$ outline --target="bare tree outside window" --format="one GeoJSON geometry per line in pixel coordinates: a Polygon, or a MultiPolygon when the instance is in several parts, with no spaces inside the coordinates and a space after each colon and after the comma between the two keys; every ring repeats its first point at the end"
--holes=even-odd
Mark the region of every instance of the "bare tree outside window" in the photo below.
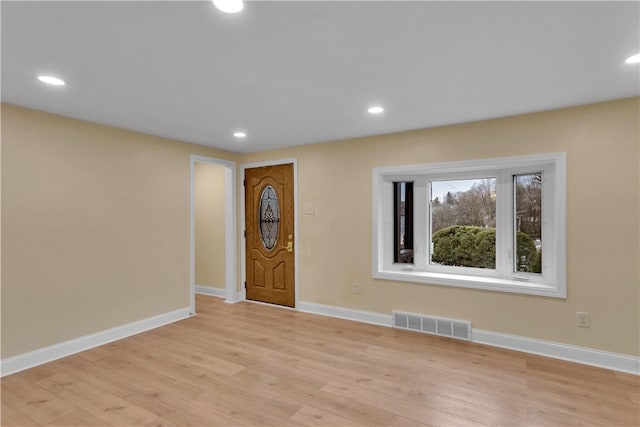
{"type": "Polygon", "coordinates": [[[542,273],[542,173],[533,173],[533,174],[514,175],[515,200],[514,213],[515,234],[518,240],[516,244],[516,257],[514,261],[514,267],[517,272],[542,273]],[[527,235],[531,239],[523,239],[519,237],[521,233],[527,235]]]}
{"type": "Polygon", "coordinates": [[[477,179],[431,181],[431,211],[430,209],[432,240],[431,263],[447,265],[495,269],[496,185],[496,178],[481,178],[477,179]]]}

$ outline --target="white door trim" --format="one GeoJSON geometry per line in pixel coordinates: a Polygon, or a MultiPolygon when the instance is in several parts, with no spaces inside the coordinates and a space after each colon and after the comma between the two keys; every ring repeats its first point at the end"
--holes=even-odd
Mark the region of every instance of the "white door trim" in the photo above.
{"type": "Polygon", "coordinates": [[[244,184],[245,169],[286,164],[293,164],[294,222],[294,276],[295,308],[299,307],[299,253],[298,249],[299,245],[298,210],[298,179],[297,158],[289,158],[283,159],[244,164],[240,165],[240,179],[242,183],[242,188],[240,204],[240,214],[241,236],[242,241],[240,257],[241,271],[241,300],[246,299],[246,292],[244,285],[246,278],[246,238],[244,237],[245,219],[245,194],[246,190],[244,184]]]}
{"type": "Polygon", "coordinates": [[[195,294],[196,290],[195,279],[195,220],[194,216],[195,182],[195,163],[206,163],[224,166],[225,220],[225,302],[234,303],[238,301],[237,290],[237,268],[236,245],[237,228],[236,205],[236,162],[227,160],[194,155],[190,155],[190,162],[190,301],[191,313],[195,315],[195,294]]]}

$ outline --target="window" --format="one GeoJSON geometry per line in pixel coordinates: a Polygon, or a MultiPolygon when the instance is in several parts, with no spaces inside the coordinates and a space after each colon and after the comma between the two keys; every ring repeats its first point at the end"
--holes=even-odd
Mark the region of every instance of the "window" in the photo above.
{"type": "Polygon", "coordinates": [[[565,154],[555,154],[374,169],[373,277],[384,279],[561,297],[566,297],[565,260],[565,154]]]}
{"type": "Polygon", "coordinates": [[[496,265],[495,247],[496,213],[496,177],[483,177],[483,178],[438,180],[428,181],[429,189],[429,219],[430,241],[429,262],[433,265],[445,265],[495,269],[496,265]]]}
{"type": "Polygon", "coordinates": [[[279,207],[278,198],[273,187],[271,185],[267,185],[262,192],[259,201],[259,206],[258,219],[260,226],[260,235],[264,246],[267,250],[271,251],[274,247],[278,239],[279,225],[279,207]]]}
{"type": "Polygon", "coordinates": [[[413,183],[409,182],[394,182],[394,262],[399,263],[413,263],[413,183]]]}

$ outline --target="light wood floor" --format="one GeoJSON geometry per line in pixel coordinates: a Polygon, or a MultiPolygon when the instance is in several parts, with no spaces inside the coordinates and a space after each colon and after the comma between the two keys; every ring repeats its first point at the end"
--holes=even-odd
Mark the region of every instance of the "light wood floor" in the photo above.
{"type": "Polygon", "coordinates": [[[248,303],[229,305],[213,297],[197,296],[198,316],[16,374],[2,378],[2,426],[289,426],[448,426],[489,425],[510,426],[533,425],[570,426],[576,425],[639,426],[639,377],[485,346],[248,303]]]}

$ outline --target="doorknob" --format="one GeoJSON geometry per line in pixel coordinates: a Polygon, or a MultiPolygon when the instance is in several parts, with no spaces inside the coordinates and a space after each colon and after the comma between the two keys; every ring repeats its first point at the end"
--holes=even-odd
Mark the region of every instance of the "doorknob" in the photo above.
{"type": "Polygon", "coordinates": [[[293,242],[291,241],[289,241],[286,247],[284,247],[287,251],[288,252],[293,252],[293,242]]]}

